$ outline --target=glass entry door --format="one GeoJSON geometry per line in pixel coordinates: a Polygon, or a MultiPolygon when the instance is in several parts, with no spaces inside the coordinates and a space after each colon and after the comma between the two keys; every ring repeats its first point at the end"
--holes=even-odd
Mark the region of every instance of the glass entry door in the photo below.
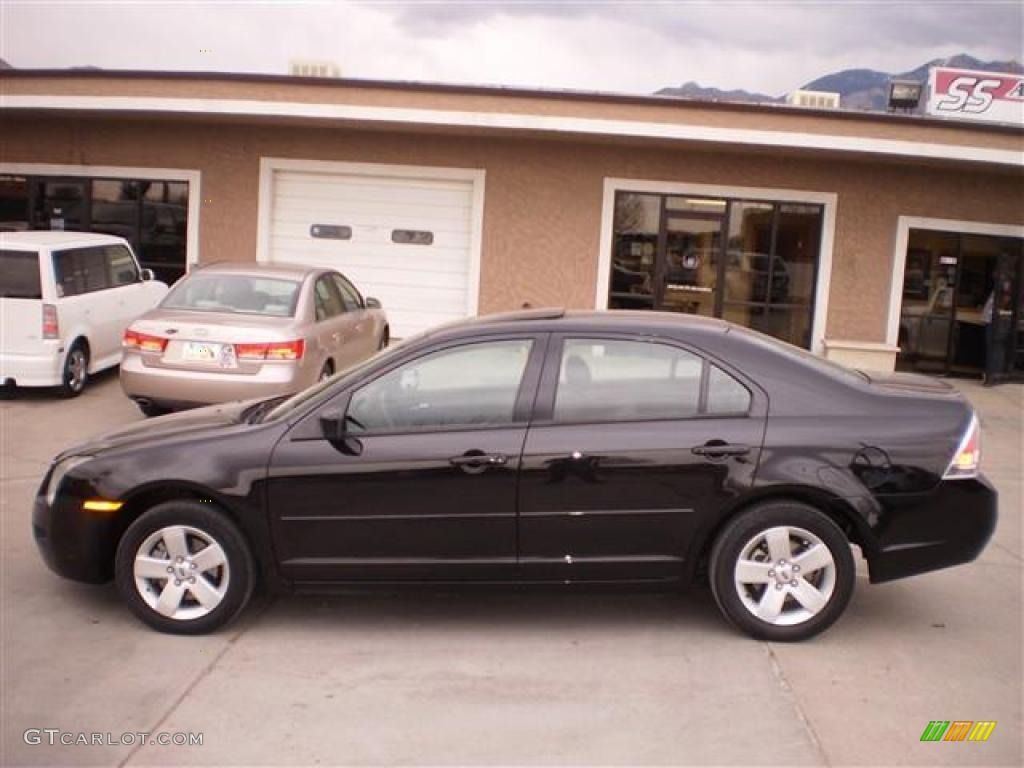
{"type": "Polygon", "coordinates": [[[1024,369],[1020,355],[1022,290],[1022,240],[1013,238],[911,229],[908,240],[898,341],[900,348],[897,364],[899,368],[931,373],[985,375],[986,380],[997,381],[1020,374],[1024,369]]]}
{"type": "Polygon", "coordinates": [[[711,216],[672,216],[665,216],[661,265],[655,295],[657,309],[709,316],[716,316],[717,308],[721,244],[724,218],[711,216]]]}

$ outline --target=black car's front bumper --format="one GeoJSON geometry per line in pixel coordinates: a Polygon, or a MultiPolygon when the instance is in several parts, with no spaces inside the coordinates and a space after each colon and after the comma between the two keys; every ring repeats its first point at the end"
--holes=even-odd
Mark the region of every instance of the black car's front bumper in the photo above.
{"type": "Polygon", "coordinates": [[[117,539],[114,516],[103,513],[92,513],[82,509],[82,499],[73,495],[57,495],[52,508],[45,497],[49,476],[48,473],[34,501],[32,520],[33,534],[43,559],[52,570],[65,578],[92,583],[103,583],[113,578],[114,543],[117,539]]]}
{"type": "Polygon", "coordinates": [[[944,480],[929,492],[876,497],[884,510],[875,529],[876,545],[867,555],[871,582],[882,582],[957,565],[974,560],[986,546],[995,529],[997,518],[997,492],[987,479],[980,475],[973,479],[944,480]]]}

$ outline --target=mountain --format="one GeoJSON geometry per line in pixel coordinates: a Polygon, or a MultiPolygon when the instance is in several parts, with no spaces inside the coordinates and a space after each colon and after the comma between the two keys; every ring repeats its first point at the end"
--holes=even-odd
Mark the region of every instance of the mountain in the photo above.
{"type": "Polygon", "coordinates": [[[726,91],[711,87],[702,87],[697,82],[689,81],[678,87],[664,88],[657,91],[655,95],[664,95],[690,99],[735,102],[777,102],[782,99],[763,94],[739,89],[726,91]]]}
{"type": "MultiPolygon", "coordinates": [[[[851,69],[830,73],[804,84],[800,89],[836,92],[841,95],[841,105],[845,108],[873,111],[886,111],[888,102],[888,84],[891,79],[915,80],[923,83],[927,81],[929,68],[939,66],[1020,74],[1024,74],[1024,66],[1018,61],[983,61],[966,54],[962,53],[946,58],[929,61],[912,70],[899,73],[889,73],[868,69],[851,69]]],[[[725,91],[711,87],[703,87],[692,81],[678,87],[662,88],[655,94],[700,100],[764,103],[779,103],[784,101],[784,96],[777,97],[740,90],[725,91]]]]}

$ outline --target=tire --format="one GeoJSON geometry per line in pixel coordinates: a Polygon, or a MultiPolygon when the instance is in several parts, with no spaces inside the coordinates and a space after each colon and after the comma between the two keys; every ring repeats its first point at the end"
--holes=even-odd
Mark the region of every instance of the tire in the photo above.
{"type": "Polygon", "coordinates": [[[190,500],[164,502],[147,511],[129,526],[118,545],[115,560],[115,579],[122,598],[140,619],[153,628],[166,633],[193,635],[208,633],[226,625],[242,611],[251,596],[255,579],[253,559],[246,541],[234,523],[213,505],[190,500]],[[217,544],[221,550],[203,558],[203,551],[217,544]],[[136,577],[136,565],[145,569],[136,577]],[[160,610],[161,599],[166,599],[166,606],[160,610]]]}
{"type": "Polygon", "coordinates": [[[710,583],[715,600],[723,614],[742,631],[757,639],[773,641],[797,641],[809,638],[825,630],[840,617],[852,596],[855,580],[855,565],[849,542],[843,532],[830,518],[811,506],[792,501],[774,501],[757,505],[742,513],[725,527],[714,544],[710,561],[710,583]],[[741,560],[748,565],[737,568],[741,560]]]}
{"type": "Polygon", "coordinates": [[[388,327],[385,327],[380,339],[378,346],[378,351],[384,350],[388,345],[390,340],[389,329],[388,327]]]}
{"type": "Polygon", "coordinates": [[[83,341],[79,340],[73,343],[66,356],[63,368],[60,389],[61,395],[68,398],[75,397],[81,394],[88,382],[89,352],[88,347],[83,341]]]}

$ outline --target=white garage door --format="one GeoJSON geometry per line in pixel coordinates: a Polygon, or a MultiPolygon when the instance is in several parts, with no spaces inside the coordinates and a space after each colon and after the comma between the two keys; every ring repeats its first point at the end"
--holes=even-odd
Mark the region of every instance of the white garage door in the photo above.
{"type": "Polygon", "coordinates": [[[392,338],[404,338],[430,327],[475,313],[477,288],[471,263],[473,248],[473,180],[300,170],[273,169],[270,184],[269,236],[264,259],[275,262],[329,266],[346,274],[365,295],[379,298],[388,314],[392,338]]]}

